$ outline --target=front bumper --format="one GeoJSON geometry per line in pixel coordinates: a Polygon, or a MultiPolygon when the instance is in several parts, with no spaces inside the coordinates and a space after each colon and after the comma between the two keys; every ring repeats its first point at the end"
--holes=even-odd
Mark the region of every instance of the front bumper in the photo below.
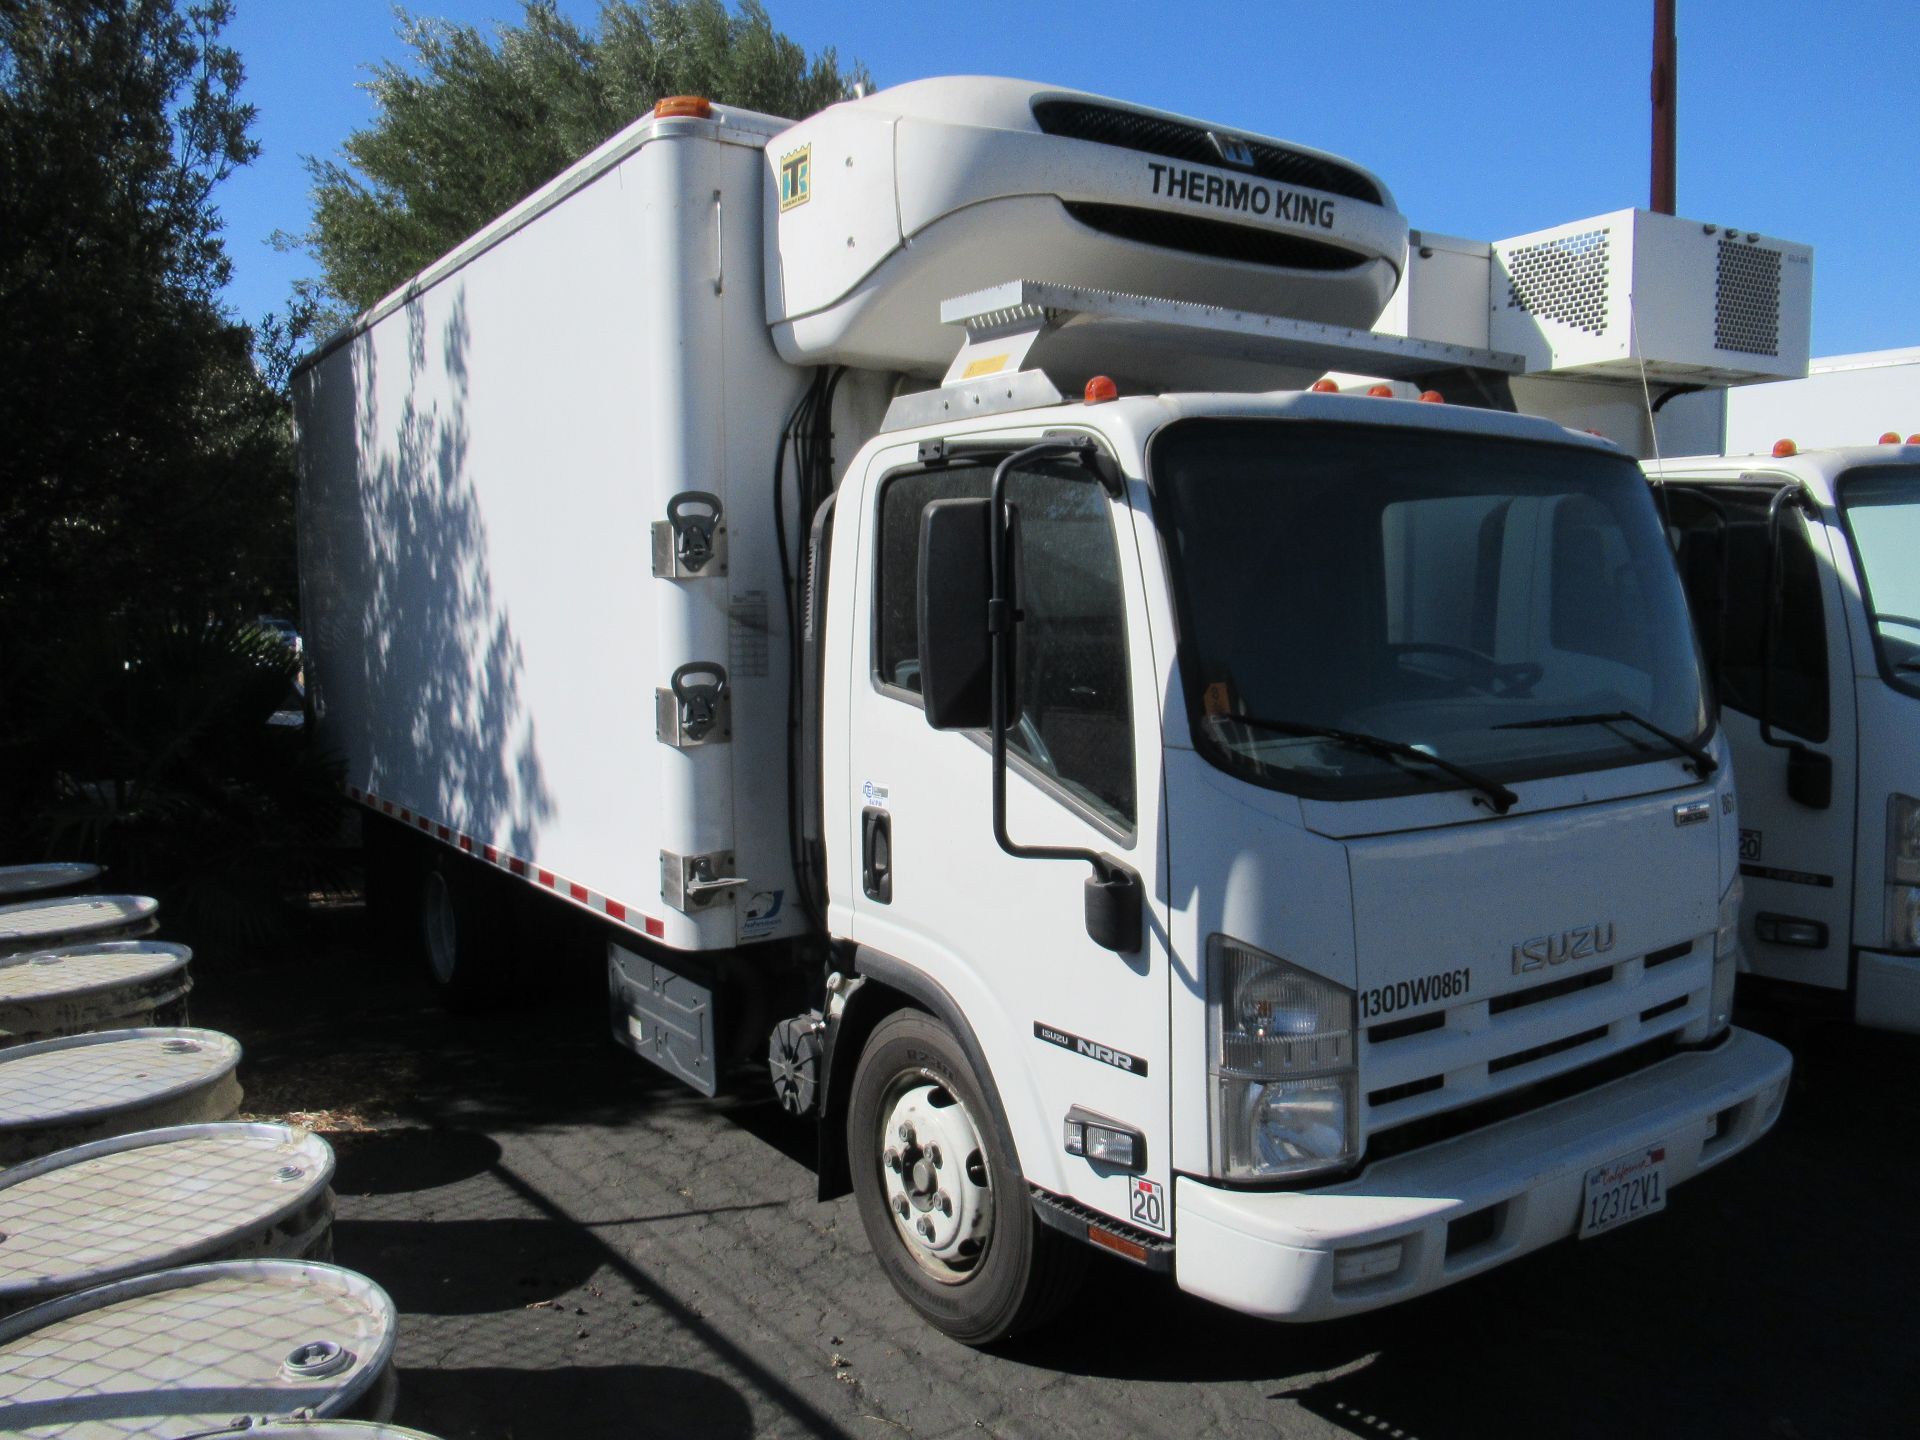
{"type": "Polygon", "coordinates": [[[1856,975],[1855,1018],[1861,1025],[1920,1034],[1920,956],[1864,950],[1857,951],[1856,975]]]}
{"type": "Polygon", "coordinates": [[[1665,1142],[1669,1188],[1744,1148],[1770,1128],[1779,1115],[1792,1063],[1788,1051],[1764,1037],[1736,1029],[1713,1051],[1685,1053],[1579,1096],[1371,1166],[1353,1180],[1310,1192],[1232,1191],[1182,1175],[1175,1184],[1175,1270],[1180,1288],[1245,1313],[1284,1320],[1316,1320],[1356,1313],[1424,1294],[1575,1233],[1587,1171],[1638,1148],[1665,1142]],[[1397,1266],[1389,1249],[1366,1257],[1351,1254],[1394,1242],[1401,1246],[1397,1266]]]}

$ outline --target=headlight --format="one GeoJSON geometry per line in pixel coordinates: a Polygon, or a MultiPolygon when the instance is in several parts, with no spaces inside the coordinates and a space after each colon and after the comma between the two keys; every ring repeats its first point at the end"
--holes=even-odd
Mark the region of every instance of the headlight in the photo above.
{"type": "Polygon", "coordinates": [[[1888,885],[1888,945],[1892,950],[1920,950],[1920,799],[1895,793],[1889,799],[1887,879],[1888,885]]]}
{"type": "Polygon", "coordinates": [[[1230,1180],[1293,1177],[1352,1164],[1359,1154],[1352,991],[1217,934],[1210,940],[1208,956],[1212,1155],[1213,1174],[1230,1180]]]}

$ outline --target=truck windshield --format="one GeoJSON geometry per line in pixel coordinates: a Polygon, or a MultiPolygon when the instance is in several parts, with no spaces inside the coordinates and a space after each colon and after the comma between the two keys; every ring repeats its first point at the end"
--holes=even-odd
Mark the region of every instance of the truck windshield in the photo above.
{"type": "Polygon", "coordinates": [[[1907,689],[1920,689],[1920,567],[1914,560],[1920,553],[1920,466],[1876,466],[1853,470],[1839,479],[1838,494],[1863,580],[1863,590],[1882,670],[1907,689]]]}
{"type": "Polygon", "coordinates": [[[1383,745],[1345,742],[1338,732],[1415,748],[1487,781],[1526,779],[1677,755],[1660,730],[1698,745],[1710,723],[1684,598],[1644,479],[1628,459],[1577,447],[1418,431],[1291,421],[1214,419],[1176,422],[1154,439],[1149,471],[1171,561],[1189,714],[1197,746],[1215,765],[1255,783],[1307,796],[1337,799],[1476,787],[1446,767],[1412,764],[1383,745]]]}

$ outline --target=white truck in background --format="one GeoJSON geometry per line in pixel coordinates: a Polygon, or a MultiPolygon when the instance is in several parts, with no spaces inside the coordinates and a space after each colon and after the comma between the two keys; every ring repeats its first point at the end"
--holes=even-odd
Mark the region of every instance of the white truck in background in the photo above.
{"type": "Polygon", "coordinates": [[[1920,563],[1920,442],[1801,450],[1788,433],[1766,454],[1679,458],[1645,465],[1659,486],[1740,778],[1740,859],[1745,895],[1741,927],[1746,964],[1779,998],[1818,1005],[1829,1000],[1862,1025],[1920,1033],[1920,563]]]}
{"type": "MultiPolygon", "coordinates": [[[[1170,1274],[1183,1289],[1249,1313],[1298,1321],[1354,1313],[1431,1291],[1564,1237],[1597,1235],[1665,1206],[1668,1189],[1752,1143],[1778,1116],[1791,1063],[1779,1045],[1729,1025],[1739,889],[1732,779],[1657,511],[1619,446],[1512,410],[1510,385],[1552,378],[1553,363],[1506,346],[1367,331],[1420,254],[1383,184],[1350,162],[1259,136],[1022,81],[920,81],[837,106],[797,125],[688,98],[666,101],[318,350],[297,374],[302,579],[312,710],[366,814],[370,888],[405,909],[435,982],[460,1000],[546,961],[562,905],[604,926],[609,1016],[620,1041],[704,1092],[759,1053],[785,1106],[819,1126],[822,1196],[852,1190],[877,1259],[928,1322],[972,1344],[1034,1325],[1063,1300],[1087,1244],[1170,1274]],[[1366,375],[1439,404],[1306,389],[1327,371],[1366,375]]],[[[1804,288],[1753,286],[1739,266],[1721,291],[1804,331],[1804,288]]],[[[1698,285],[1691,253],[1639,263],[1639,284],[1698,285]]],[[[1534,254],[1553,285],[1593,247],[1534,254]]],[[[1620,385],[1571,381],[1568,414],[1620,385]]]]}

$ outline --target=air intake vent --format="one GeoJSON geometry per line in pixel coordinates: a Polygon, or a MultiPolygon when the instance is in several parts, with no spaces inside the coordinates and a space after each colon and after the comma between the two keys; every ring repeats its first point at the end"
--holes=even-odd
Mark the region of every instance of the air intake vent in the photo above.
{"type": "Polygon", "coordinates": [[[1779,353],[1782,255],[1779,251],[1723,238],[1719,243],[1716,275],[1715,344],[1718,349],[1750,354],[1773,356],[1779,353]]]}
{"type": "Polygon", "coordinates": [[[1224,131],[1214,132],[1202,126],[1120,108],[1074,100],[1038,100],[1031,106],[1037,125],[1047,134],[1090,141],[1201,165],[1227,168],[1223,156],[1212,135],[1246,146],[1253,159],[1252,172],[1264,179],[1351,198],[1375,205],[1383,204],[1382,192],[1362,173],[1322,157],[1224,131]]]}
{"type": "Polygon", "coordinates": [[[1593,230],[1516,248],[1505,257],[1510,278],[1508,308],[1519,310],[1600,336],[1608,325],[1609,233],[1605,230],[1593,230]]]}
{"type": "Polygon", "coordinates": [[[1256,228],[1167,212],[1107,204],[1062,202],[1069,215],[1080,223],[1111,236],[1161,248],[1268,267],[1327,272],[1348,271],[1369,263],[1366,257],[1332,245],[1256,228]]]}

